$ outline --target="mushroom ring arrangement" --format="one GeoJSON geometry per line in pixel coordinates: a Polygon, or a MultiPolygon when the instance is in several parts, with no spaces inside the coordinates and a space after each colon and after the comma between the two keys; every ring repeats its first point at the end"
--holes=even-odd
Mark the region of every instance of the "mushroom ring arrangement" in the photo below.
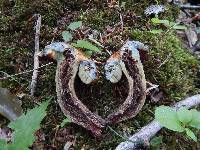
{"type": "Polygon", "coordinates": [[[69,44],[62,42],[54,42],[49,45],[48,44],[40,54],[40,56],[45,56],[50,57],[57,61],[57,68],[55,80],[56,82],[56,89],[58,102],[65,116],[69,117],[71,121],[91,131],[94,136],[101,136],[102,132],[102,128],[110,124],[115,124],[120,122],[134,117],[141,109],[145,101],[146,97],[146,83],[145,76],[142,63],[140,59],[140,52],[147,52],[149,48],[142,43],[138,41],[129,41],[128,39],[120,49],[112,54],[107,60],[103,62],[103,74],[106,80],[114,84],[115,84],[121,80],[123,75],[127,80],[128,93],[126,99],[105,118],[102,117],[96,113],[91,111],[81,100],[77,95],[75,88],[75,78],[78,76],[81,82],[85,84],[95,84],[94,81],[98,80],[98,71],[97,61],[89,58],[80,50],[75,48],[69,44]]]}

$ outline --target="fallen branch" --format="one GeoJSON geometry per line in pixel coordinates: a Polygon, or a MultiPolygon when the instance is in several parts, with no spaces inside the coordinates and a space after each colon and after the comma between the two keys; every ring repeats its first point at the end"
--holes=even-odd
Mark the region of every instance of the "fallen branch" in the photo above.
{"type": "Polygon", "coordinates": [[[184,5],[180,5],[178,6],[182,9],[200,9],[200,6],[198,5],[190,5],[184,4],[186,5],[182,4],[184,5]]]}
{"type": "MultiPolygon", "coordinates": [[[[121,143],[117,146],[116,150],[137,150],[137,147],[142,144],[146,141],[153,137],[162,127],[157,121],[153,120],[152,122],[145,126],[139,131],[129,138],[129,141],[126,141],[121,143]]],[[[200,105],[200,93],[199,95],[195,95],[179,102],[174,105],[173,104],[173,108],[175,108],[177,110],[181,107],[191,108],[192,107],[200,105]]]]}
{"type": "Polygon", "coordinates": [[[39,66],[39,59],[37,54],[39,53],[39,37],[40,33],[41,21],[41,16],[42,15],[38,14],[34,16],[38,18],[36,23],[35,30],[36,28],[35,39],[35,46],[34,61],[34,69],[32,77],[31,85],[30,88],[31,92],[30,93],[32,97],[34,95],[37,82],[38,72],[38,70],[37,70],[39,66]]]}
{"type": "Polygon", "coordinates": [[[182,9],[200,9],[200,5],[195,5],[185,4],[181,4],[177,2],[173,1],[175,2],[172,3],[178,6],[182,9]]]}

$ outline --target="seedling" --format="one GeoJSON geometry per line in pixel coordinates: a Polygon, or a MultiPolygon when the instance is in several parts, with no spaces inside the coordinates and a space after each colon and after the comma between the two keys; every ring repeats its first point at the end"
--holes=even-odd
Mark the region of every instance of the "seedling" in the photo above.
{"type": "MultiPolygon", "coordinates": [[[[183,25],[178,24],[180,23],[171,22],[168,20],[161,20],[158,18],[152,18],[151,21],[154,25],[163,25],[167,27],[168,29],[166,32],[171,29],[179,30],[183,30],[187,29],[187,27],[183,25]]],[[[151,33],[156,34],[164,32],[164,30],[160,29],[154,29],[150,31],[151,33]]]]}
{"type": "Polygon", "coordinates": [[[177,111],[173,108],[166,106],[161,106],[157,108],[156,109],[155,114],[155,118],[161,125],[170,130],[180,132],[185,132],[187,136],[196,142],[197,142],[197,138],[191,129],[191,127],[198,129],[200,129],[200,112],[199,112],[195,109],[188,110],[187,108],[183,107],[182,107],[177,111]]]}
{"type": "MultiPolygon", "coordinates": [[[[101,52],[101,49],[97,47],[88,41],[84,39],[85,40],[79,40],[75,43],[71,43],[72,46],[79,48],[86,49],[85,54],[87,55],[91,55],[93,51],[94,52],[101,52]]],[[[68,31],[64,31],[62,32],[62,36],[65,42],[69,42],[72,41],[73,37],[72,31],[74,31],[80,28],[81,28],[82,24],[82,21],[76,21],[78,22],[74,22],[70,23],[68,27],[66,27],[70,30],[68,31]]]]}

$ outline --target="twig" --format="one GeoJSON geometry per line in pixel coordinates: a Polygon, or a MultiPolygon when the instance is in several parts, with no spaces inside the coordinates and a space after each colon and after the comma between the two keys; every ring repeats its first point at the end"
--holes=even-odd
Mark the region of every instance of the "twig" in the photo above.
{"type": "MultiPolygon", "coordinates": [[[[145,126],[139,131],[129,138],[129,141],[126,141],[121,143],[117,146],[116,150],[137,150],[137,147],[142,144],[144,143],[144,141],[148,140],[154,136],[162,127],[157,121],[153,120],[152,122],[145,126]]],[[[200,94],[196,95],[195,95],[179,102],[174,105],[173,106],[174,109],[178,110],[179,108],[185,106],[183,107],[189,108],[200,105],[200,94]]]]}
{"type": "Polygon", "coordinates": [[[119,14],[120,18],[120,22],[121,26],[121,31],[123,31],[124,27],[123,16],[122,18],[121,9],[119,14]]]}
{"type": "Polygon", "coordinates": [[[187,5],[189,4],[183,5],[183,4],[178,6],[183,9],[200,9],[200,6],[196,5],[187,5]]]}
{"type": "Polygon", "coordinates": [[[150,86],[146,91],[146,93],[149,93],[151,90],[156,89],[160,86],[159,85],[153,84],[149,82],[146,83],[150,85],[150,86]]]}
{"type": "Polygon", "coordinates": [[[58,124],[55,129],[56,129],[53,140],[52,144],[53,143],[54,146],[55,144],[55,140],[60,126],[58,124]]]}
{"type": "Polygon", "coordinates": [[[40,14],[36,14],[38,15],[34,15],[38,18],[36,23],[35,30],[36,28],[35,39],[35,46],[34,61],[34,69],[33,73],[32,78],[30,89],[30,93],[32,97],[34,95],[37,82],[38,72],[37,68],[39,67],[39,59],[37,54],[39,53],[39,37],[40,33],[41,21],[41,16],[40,14]]]}
{"type": "Polygon", "coordinates": [[[90,36],[89,37],[88,39],[92,42],[98,45],[99,47],[104,48],[104,46],[99,42],[90,36]]]}
{"type": "Polygon", "coordinates": [[[106,51],[111,57],[112,53],[111,52],[106,49],[106,51]]]}
{"type": "MultiPolygon", "coordinates": [[[[39,67],[35,69],[29,70],[25,70],[27,71],[22,72],[12,75],[8,75],[8,74],[4,72],[2,73],[7,74],[7,76],[2,78],[0,78],[0,80],[4,80],[10,78],[12,78],[16,76],[29,73],[34,71],[35,70],[40,70],[38,69],[43,68],[52,64],[54,63],[52,62],[49,63],[44,65],[42,65],[39,67]]],[[[0,72],[2,72],[1,70],[0,72]]]]}
{"type": "Polygon", "coordinates": [[[72,145],[74,145],[74,142],[71,142],[67,141],[63,149],[64,150],[69,150],[72,145]]]}
{"type": "Polygon", "coordinates": [[[174,4],[178,6],[182,9],[200,9],[200,6],[198,5],[182,4],[181,4],[178,2],[173,1],[173,5],[174,4]]]}
{"type": "Polygon", "coordinates": [[[167,57],[158,67],[159,68],[163,65],[170,59],[171,55],[171,53],[169,53],[169,55],[167,57]]]}

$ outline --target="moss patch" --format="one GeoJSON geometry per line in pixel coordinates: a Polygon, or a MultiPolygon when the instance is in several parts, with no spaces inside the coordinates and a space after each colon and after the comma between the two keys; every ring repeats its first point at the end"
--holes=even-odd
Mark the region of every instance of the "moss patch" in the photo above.
{"type": "MultiPolygon", "coordinates": [[[[107,2],[98,0],[92,1],[88,0],[72,1],[58,0],[60,1],[51,0],[47,1],[43,0],[30,1],[24,0],[12,1],[2,0],[0,3],[1,10],[0,27],[0,52],[1,66],[0,70],[12,74],[18,73],[33,68],[34,32],[34,25],[35,19],[31,20],[32,15],[39,12],[42,16],[42,25],[40,39],[40,47],[42,48],[54,38],[54,40],[61,40],[60,32],[65,29],[65,25],[72,21],[81,20],[87,25],[95,29],[102,31],[108,26],[113,26],[120,22],[119,13],[115,8],[108,8],[107,2]]],[[[122,12],[125,30],[124,32],[118,33],[124,41],[129,38],[134,40],[138,40],[150,46],[148,60],[144,62],[144,67],[147,80],[155,84],[159,84],[159,89],[164,92],[164,101],[161,101],[157,104],[151,104],[149,96],[144,106],[139,114],[134,118],[124,122],[112,126],[112,128],[122,135],[130,135],[154,118],[154,113],[155,105],[167,104],[168,105],[187,96],[198,92],[200,86],[198,69],[199,63],[194,56],[193,56],[182,47],[182,43],[176,35],[174,31],[170,31],[164,35],[155,35],[148,32],[149,26],[151,29],[150,17],[145,17],[143,13],[144,8],[152,4],[156,4],[156,1],[136,0],[128,0],[122,12]]],[[[52,98],[50,106],[48,109],[48,114],[42,125],[42,129],[46,136],[46,142],[49,145],[55,145],[58,149],[62,149],[66,141],[60,141],[55,139],[56,128],[61,123],[64,116],[59,107],[56,101],[55,83],[54,79],[55,75],[55,64],[53,66],[41,69],[35,100],[42,101],[52,98]]],[[[103,135],[104,137],[100,139],[95,139],[89,132],[74,124],[65,127],[65,129],[70,130],[70,134],[76,137],[75,149],[113,149],[117,144],[124,140],[119,137],[106,126],[103,135]]],[[[99,83],[96,88],[96,93],[99,91],[98,86],[102,86],[107,93],[102,94],[98,93],[98,98],[87,100],[94,105],[98,105],[97,111],[103,116],[107,114],[105,106],[108,105],[116,93],[114,89],[113,85],[99,83]]],[[[29,94],[28,86],[31,79],[31,74],[25,74],[20,76],[16,76],[15,79],[3,80],[1,86],[11,89],[13,93],[24,93],[29,94]]],[[[164,142],[169,145],[174,140],[168,140],[170,136],[174,139],[178,138],[178,143],[184,143],[185,147],[189,149],[196,143],[185,142],[184,136],[171,133],[161,132],[165,137],[164,142]]],[[[161,19],[166,19],[173,21],[178,13],[178,8],[167,4],[168,10],[158,16],[161,19]]],[[[23,100],[23,108],[26,110],[34,106],[33,99],[24,97],[27,100],[23,100]]],[[[163,4],[165,0],[159,0],[159,4],[163,4]]],[[[84,93],[80,93],[79,96],[84,97],[84,93]]],[[[109,44],[113,45],[116,44],[112,42],[109,44]]],[[[5,76],[1,72],[0,76],[5,76]]],[[[5,125],[4,120],[1,124],[5,125]]],[[[112,106],[114,109],[115,102],[112,106]]],[[[41,62],[44,64],[47,62],[41,62]]]]}
{"type": "Polygon", "coordinates": [[[183,48],[180,39],[175,35],[173,31],[171,31],[166,34],[152,34],[147,31],[133,30],[129,32],[130,37],[134,39],[134,40],[138,40],[143,42],[147,44],[150,48],[148,61],[144,62],[144,67],[147,80],[151,81],[151,82],[159,85],[160,89],[164,91],[169,99],[179,100],[183,98],[189,94],[194,94],[195,90],[197,93],[195,86],[195,81],[197,78],[198,69],[199,63],[195,57],[190,54],[187,50],[183,48]]]}

